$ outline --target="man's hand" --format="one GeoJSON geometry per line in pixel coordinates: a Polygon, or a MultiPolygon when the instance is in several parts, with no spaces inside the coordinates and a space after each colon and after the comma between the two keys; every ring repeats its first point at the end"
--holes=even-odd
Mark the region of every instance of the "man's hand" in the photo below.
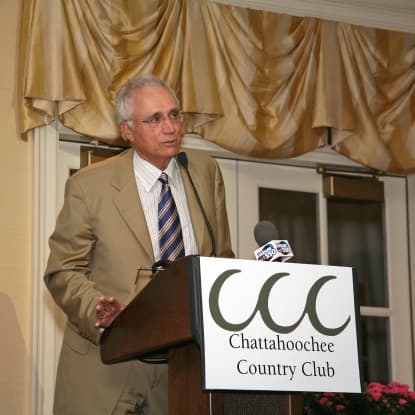
{"type": "Polygon", "coordinates": [[[109,327],[115,318],[119,315],[121,311],[125,309],[126,305],[120,303],[113,297],[105,297],[103,296],[99,298],[99,302],[96,308],[96,313],[97,319],[95,325],[96,327],[103,328],[109,327]]]}

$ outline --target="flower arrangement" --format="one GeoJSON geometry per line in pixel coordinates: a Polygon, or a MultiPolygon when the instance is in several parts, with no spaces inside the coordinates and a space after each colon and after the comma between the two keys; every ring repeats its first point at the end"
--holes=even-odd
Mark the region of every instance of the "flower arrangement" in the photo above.
{"type": "Polygon", "coordinates": [[[361,394],[348,394],[327,392],[321,393],[310,393],[306,394],[304,402],[304,415],[415,415],[415,392],[409,390],[409,386],[398,382],[392,382],[386,385],[377,382],[373,382],[368,384],[365,392],[361,394]]]}

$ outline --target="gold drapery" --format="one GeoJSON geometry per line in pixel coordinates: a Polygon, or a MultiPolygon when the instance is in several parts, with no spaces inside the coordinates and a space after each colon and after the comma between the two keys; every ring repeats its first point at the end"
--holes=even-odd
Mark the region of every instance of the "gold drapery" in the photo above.
{"type": "Polygon", "coordinates": [[[177,90],[186,116],[185,132],[197,132],[205,138],[237,153],[266,158],[286,158],[303,154],[325,145],[325,127],[331,127],[332,148],[348,157],[375,169],[406,174],[415,170],[415,35],[332,22],[314,18],[303,18],[213,3],[206,0],[24,0],[20,41],[19,92],[20,96],[19,115],[21,133],[49,123],[57,116],[64,125],[84,135],[106,142],[118,143],[119,137],[113,107],[114,91],[128,78],[138,73],[153,73],[163,78],[177,90]]]}

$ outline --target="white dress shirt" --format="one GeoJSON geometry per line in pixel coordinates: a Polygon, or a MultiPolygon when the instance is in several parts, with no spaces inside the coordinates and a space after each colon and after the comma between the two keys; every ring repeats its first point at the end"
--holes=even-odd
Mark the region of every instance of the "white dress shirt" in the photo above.
{"type": "MultiPolygon", "coordinates": [[[[138,191],[144,212],[153,248],[154,256],[157,262],[160,258],[160,252],[158,232],[158,204],[161,191],[161,184],[159,178],[162,171],[150,163],[143,159],[134,151],[133,166],[138,191]]],[[[185,251],[185,255],[195,255],[199,254],[186,197],[180,170],[174,157],[164,171],[168,176],[168,180],[179,215],[182,231],[185,251]]]]}

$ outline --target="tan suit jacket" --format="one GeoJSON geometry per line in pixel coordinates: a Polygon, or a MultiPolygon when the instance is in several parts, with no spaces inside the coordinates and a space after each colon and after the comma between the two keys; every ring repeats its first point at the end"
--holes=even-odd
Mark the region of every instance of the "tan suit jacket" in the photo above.
{"type": "MultiPolygon", "coordinates": [[[[82,170],[67,180],[64,203],[49,243],[51,251],[45,275],[45,282],[56,303],[68,315],[68,323],[64,335],[56,382],[55,401],[55,413],[61,415],[85,414],[94,415],[111,413],[127,380],[131,366],[130,362],[108,366],[101,363],[99,352],[99,332],[95,327],[97,298],[102,295],[115,296],[120,302],[127,303],[150,281],[150,273],[140,272],[137,281],[137,270],[140,266],[149,267],[155,262],[150,238],[135,181],[133,169],[133,150],[129,149],[120,155],[82,170]]],[[[213,159],[199,152],[188,151],[189,169],[215,235],[217,257],[234,257],[231,248],[223,181],[218,165],[213,159]]],[[[180,166],[190,213],[200,255],[210,255],[212,248],[211,240],[199,206],[184,169],[180,166]]]]}

